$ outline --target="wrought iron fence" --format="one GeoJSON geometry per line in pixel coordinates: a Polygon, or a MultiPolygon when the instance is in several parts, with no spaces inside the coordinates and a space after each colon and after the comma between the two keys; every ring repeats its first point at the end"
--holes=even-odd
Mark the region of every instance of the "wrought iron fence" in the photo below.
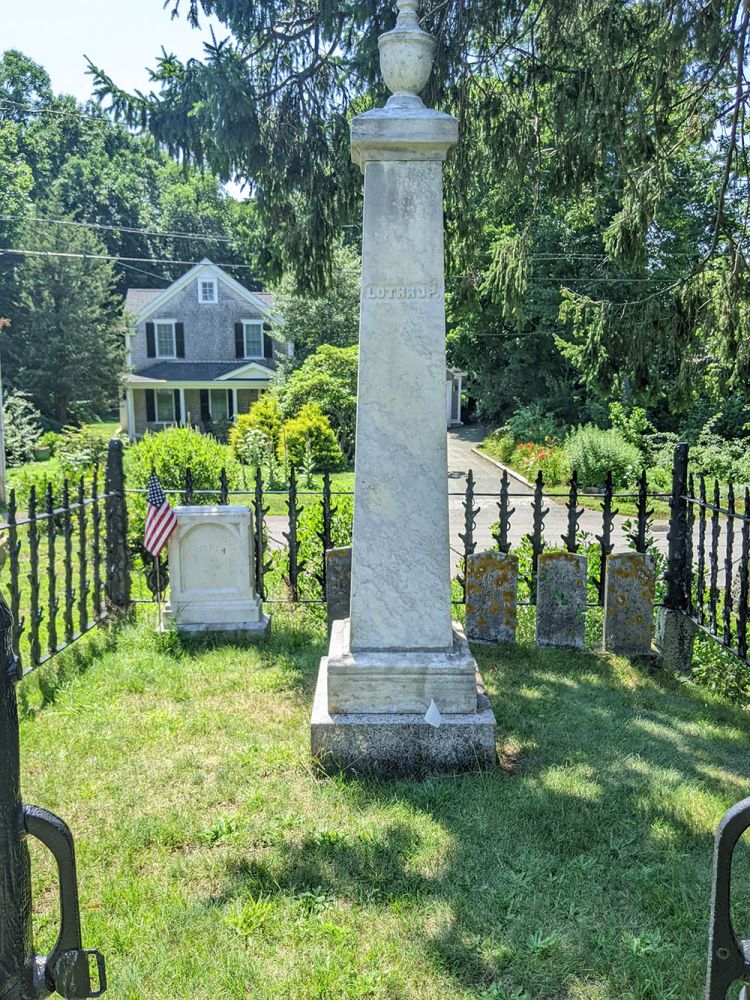
{"type": "MultiPolygon", "coordinates": [[[[325,552],[335,545],[351,544],[351,523],[347,527],[346,537],[334,541],[333,530],[339,510],[339,498],[353,496],[352,490],[333,490],[330,473],[322,476],[322,489],[299,489],[297,473],[292,469],[285,490],[265,489],[261,469],[255,471],[253,489],[230,489],[226,472],[222,469],[215,489],[196,489],[192,469],[186,468],[181,484],[162,484],[172,500],[185,505],[213,500],[220,505],[241,501],[253,509],[257,592],[269,603],[325,603],[325,552]],[[269,543],[268,518],[272,498],[281,498],[285,509],[283,527],[284,545],[269,543]],[[310,500],[320,510],[313,529],[303,522],[310,500]]],[[[540,472],[531,494],[531,529],[522,537],[531,563],[527,577],[528,599],[519,603],[535,604],[537,567],[540,554],[552,547],[575,553],[584,546],[581,519],[585,514],[598,515],[580,505],[581,492],[575,472],[565,492],[548,491],[540,472]],[[555,541],[545,536],[546,520],[550,512],[549,501],[561,503],[566,510],[565,531],[555,541]]],[[[600,505],[598,528],[588,550],[597,556],[591,560],[594,572],[591,582],[595,596],[590,604],[603,606],[607,559],[614,549],[613,531],[619,511],[616,505],[621,499],[629,502],[636,512],[622,525],[629,546],[641,553],[653,548],[651,500],[667,498],[668,494],[648,494],[645,470],[640,477],[637,492],[616,492],[610,473],[601,492],[589,495],[588,500],[600,505]]],[[[477,517],[488,504],[496,517],[490,539],[484,542],[504,552],[512,551],[511,530],[516,509],[512,502],[521,498],[529,500],[529,492],[512,492],[509,472],[498,473],[498,492],[478,492],[474,475],[470,469],[463,491],[449,491],[449,498],[460,498],[463,530],[456,533],[460,545],[455,604],[465,602],[465,584],[462,568],[468,556],[477,550],[477,517]]],[[[154,600],[157,576],[148,557],[144,563],[144,573],[154,600]]],[[[163,563],[158,578],[163,582],[168,579],[167,566],[163,563]]],[[[145,490],[126,488],[125,494],[144,495],[145,490]]]]}
{"type": "MultiPolygon", "coordinates": [[[[688,446],[676,448],[671,495],[649,493],[645,471],[639,478],[637,492],[616,492],[611,474],[600,493],[585,498],[574,472],[566,491],[548,490],[540,473],[531,490],[520,491],[506,471],[498,472],[497,492],[478,491],[474,474],[469,472],[464,489],[450,491],[450,500],[461,520],[452,535],[457,564],[455,603],[464,602],[463,565],[479,545],[504,552],[521,551],[524,557],[525,604],[534,604],[539,555],[552,548],[574,553],[586,550],[591,560],[590,605],[603,605],[607,562],[618,539],[640,553],[654,552],[653,502],[670,499],[668,550],[664,564],[664,605],[685,615],[731,653],[748,663],[748,563],[750,551],[750,507],[747,489],[739,506],[731,486],[723,500],[720,485],[688,474],[688,446]],[[521,535],[518,520],[524,513],[528,520],[521,535]],[[619,516],[622,503],[628,503],[629,517],[619,516]],[[485,523],[478,533],[477,521],[481,513],[485,523]]],[[[49,486],[41,498],[32,490],[24,512],[11,492],[7,521],[0,530],[7,538],[6,580],[14,619],[14,646],[28,672],[83,636],[112,613],[131,606],[131,584],[153,601],[155,589],[153,565],[133,558],[138,546],[128,536],[127,499],[146,492],[125,486],[121,442],[110,444],[104,489],[99,491],[99,477],[64,486],[57,497],[49,486]]],[[[189,467],[179,483],[163,484],[175,504],[243,502],[254,513],[255,571],[259,594],[269,603],[324,603],[326,579],[325,551],[351,542],[351,490],[334,490],[330,474],[324,474],[321,489],[302,488],[293,469],[285,489],[266,490],[260,469],[246,489],[231,489],[226,471],[221,469],[215,489],[197,489],[189,467]]]]}
{"type": "Polygon", "coordinates": [[[123,491],[122,444],[114,441],[110,446],[103,491],[96,469],[89,481],[82,477],[73,485],[66,480],[57,495],[49,483],[40,497],[32,485],[23,511],[19,506],[15,490],[10,490],[6,522],[0,524],[0,536],[6,550],[5,576],[13,621],[12,636],[13,650],[25,675],[71,645],[110,616],[114,610],[128,607],[130,578],[126,546],[127,520],[123,491]]]}
{"type": "Polygon", "coordinates": [[[670,550],[666,606],[680,612],[727,650],[741,660],[748,663],[749,572],[750,556],[750,489],[744,487],[740,510],[732,483],[727,484],[724,503],[720,481],[707,482],[705,476],[690,474],[688,468],[688,447],[680,444],[675,453],[670,525],[670,550]]]}

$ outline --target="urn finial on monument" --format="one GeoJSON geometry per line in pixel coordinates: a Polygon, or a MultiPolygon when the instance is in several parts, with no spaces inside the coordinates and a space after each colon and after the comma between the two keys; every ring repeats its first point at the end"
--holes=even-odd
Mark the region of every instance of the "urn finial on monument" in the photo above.
{"type": "Polygon", "coordinates": [[[449,115],[426,107],[419,95],[428,83],[432,71],[436,42],[434,37],[420,28],[417,18],[418,0],[398,0],[399,15],[395,27],[379,37],[380,63],[384,80],[392,95],[383,108],[375,108],[354,118],[351,124],[352,159],[364,170],[365,164],[372,161],[445,160],[449,150],[458,140],[458,122],[449,115]]]}
{"type": "Polygon", "coordinates": [[[435,38],[420,28],[417,19],[418,0],[398,0],[399,15],[394,29],[380,36],[379,41],[381,71],[385,82],[392,95],[388,102],[391,107],[420,107],[424,104],[418,95],[425,87],[431,75],[436,44],[435,38]]]}

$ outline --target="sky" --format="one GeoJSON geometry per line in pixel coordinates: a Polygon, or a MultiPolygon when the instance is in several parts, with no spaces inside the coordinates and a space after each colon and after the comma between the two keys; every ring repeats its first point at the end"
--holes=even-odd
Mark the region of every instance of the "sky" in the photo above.
{"type": "Polygon", "coordinates": [[[104,70],[124,89],[149,89],[147,67],[154,67],[162,46],[182,59],[202,56],[202,39],[210,39],[210,25],[215,24],[218,38],[224,38],[228,32],[217,23],[203,19],[201,30],[192,29],[184,17],[173,21],[162,0],[0,0],[0,51],[10,48],[18,49],[44,66],[51,78],[53,91],[70,93],[82,101],[92,97],[92,80],[86,73],[85,55],[104,70]]]}

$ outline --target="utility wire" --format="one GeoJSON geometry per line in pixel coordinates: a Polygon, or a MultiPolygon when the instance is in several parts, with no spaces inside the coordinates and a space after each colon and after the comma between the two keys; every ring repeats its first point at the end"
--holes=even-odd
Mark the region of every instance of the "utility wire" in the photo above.
{"type": "MultiPolygon", "coordinates": [[[[185,260],[143,257],[129,257],[114,255],[77,253],[73,252],[33,250],[18,248],[0,248],[0,254],[53,257],[58,258],[71,258],[105,260],[119,262],[129,262],[159,264],[169,264],[194,266],[202,262],[185,260]]],[[[219,268],[239,268],[249,270],[254,270],[251,265],[228,262],[219,262],[210,262],[219,268]]]]}
{"type": "MultiPolygon", "coordinates": [[[[0,248],[0,254],[51,257],[55,258],[107,260],[122,263],[141,263],[177,265],[193,267],[202,262],[176,259],[137,257],[130,257],[102,254],[89,254],[72,252],[32,250],[21,248],[0,248]]],[[[562,284],[578,282],[600,283],[604,282],[627,283],[638,283],[654,281],[672,281],[673,279],[665,277],[657,278],[625,278],[546,276],[548,277],[530,278],[530,282],[562,284]]],[[[223,262],[212,262],[215,266],[228,269],[254,270],[252,265],[223,262]]],[[[337,274],[360,274],[357,269],[336,269],[337,274]]],[[[455,275],[447,277],[449,281],[463,281],[466,275],[455,275]]]]}
{"type": "Polygon", "coordinates": [[[0,214],[0,220],[10,222],[41,223],[46,225],[70,226],[88,229],[96,229],[131,234],[145,235],[170,238],[209,240],[213,242],[231,243],[235,242],[234,238],[204,233],[161,231],[97,223],[68,220],[37,216],[17,216],[0,214]]]}
{"type": "MultiPolygon", "coordinates": [[[[54,219],[42,216],[31,216],[0,214],[0,221],[72,227],[165,238],[199,240],[229,244],[235,242],[235,238],[205,233],[178,231],[165,231],[63,219],[54,219]]],[[[539,262],[552,262],[574,260],[583,260],[603,263],[609,259],[607,255],[583,254],[557,254],[539,253],[530,255],[532,260],[539,262]]],[[[648,281],[652,278],[612,279],[605,280],[648,281]]]]}

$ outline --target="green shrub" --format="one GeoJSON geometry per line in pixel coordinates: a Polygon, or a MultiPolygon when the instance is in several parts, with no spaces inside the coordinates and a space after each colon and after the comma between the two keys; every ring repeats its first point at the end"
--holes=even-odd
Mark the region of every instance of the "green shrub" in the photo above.
{"type": "Polygon", "coordinates": [[[515,445],[514,439],[501,428],[486,437],[482,444],[482,448],[490,455],[499,461],[504,464],[509,464],[515,445]]]}
{"type": "Polygon", "coordinates": [[[530,442],[538,444],[558,442],[561,436],[561,428],[553,416],[546,411],[542,403],[536,402],[518,408],[506,422],[505,428],[516,444],[530,442]]]}
{"type": "Polygon", "coordinates": [[[345,458],[338,444],[329,420],[317,403],[309,403],[302,407],[297,416],[289,420],[283,425],[279,450],[280,458],[284,454],[295,467],[302,467],[308,442],[311,451],[316,471],[332,471],[342,468],[345,464],[345,458]]]}
{"type": "MultiPolygon", "coordinates": [[[[207,495],[196,493],[193,503],[211,505],[217,503],[222,468],[226,469],[230,489],[240,486],[240,469],[229,449],[210,436],[188,427],[172,427],[156,433],[147,433],[141,441],[126,451],[126,482],[128,487],[145,489],[153,466],[166,492],[184,489],[186,468],[190,467],[194,489],[216,491],[207,495]]],[[[142,540],[145,518],[146,500],[143,494],[131,494],[129,499],[131,539],[137,544],[142,540]]],[[[173,504],[184,502],[180,496],[169,498],[173,504]]]]}
{"type": "Polygon", "coordinates": [[[3,405],[6,460],[8,466],[20,465],[32,460],[33,454],[41,435],[40,413],[34,406],[27,395],[21,392],[11,392],[6,395],[3,405]]]}
{"type": "Polygon", "coordinates": [[[108,441],[103,437],[84,427],[79,429],[69,428],[61,435],[56,448],[56,454],[64,475],[68,478],[75,479],[97,466],[102,466],[106,460],[108,441]]]}
{"type": "Polygon", "coordinates": [[[645,450],[647,436],[653,433],[655,429],[643,407],[636,406],[628,408],[619,402],[609,403],[609,416],[612,427],[621,433],[628,442],[641,450],[645,450]]]}
{"type": "Polygon", "coordinates": [[[235,442],[241,440],[248,430],[258,430],[264,433],[273,443],[274,447],[278,446],[283,417],[277,398],[272,392],[266,392],[253,404],[246,414],[238,414],[233,425],[229,432],[229,443],[236,453],[235,442]]]}
{"type": "Polygon", "coordinates": [[[711,478],[717,478],[722,484],[731,482],[738,484],[750,482],[750,460],[747,440],[728,440],[713,432],[714,420],[711,420],[701,432],[696,443],[690,450],[691,467],[696,472],[711,478]]]}
{"type": "Polygon", "coordinates": [[[621,432],[613,428],[605,430],[592,425],[585,425],[578,428],[569,435],[564,444],[564,448],[573,469],[577,470],[580,486],[585,487],[600,487],[604,485],[607,474],[611,470],[615,488],[620,488],[636,480],[642,462],[639,449],[625,439],[621,432]]]}
{"type": "Polygon", "coordinates": [[[37,499],[37,507],[44,503],[44,498],[48,485],[51,484],[56,504],[59,504],[64,482],[63,473],[51,471],[49,466],[31,466],[10,474],[8,486],[15,492],[17,510],[28,510],[28,504],[31,488],[35,488],[37,499]]]}
{"type": "Polygon", "coordinates": [[[49,448],[51,455],[55,455],[57,448],[63,437],[61,433],[49,430],[42,434],[38,442],[38,447],[49,448]]]}
{"type": "Polygon", "coordinates": [[[232,446],[234,454],[239,461],[255,469],[262,465],[266,462],[268,455],[272,450],[271,440],[262,430],[247,428],[232,436],[232,446]]]}

